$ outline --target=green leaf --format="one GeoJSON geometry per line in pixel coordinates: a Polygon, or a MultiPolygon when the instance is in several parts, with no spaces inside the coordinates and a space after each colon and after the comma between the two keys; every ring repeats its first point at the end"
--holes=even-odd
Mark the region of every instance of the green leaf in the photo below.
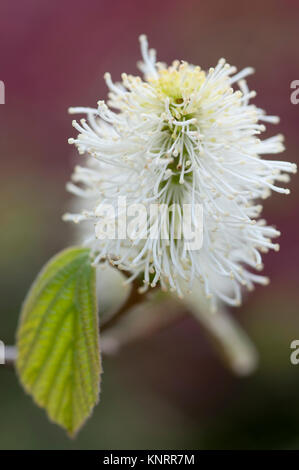
{"type": "Polygon", "coordinates": [[[26,390],[38,405],[45,408],[50,419],[65,428],[71,436],[76,433],[91,413],[98,400],[101,368],[99,344],[99,333],[96,296],[95,295],[95,271],[90,262],[90,252],[87,248],[74,247],[63,251],[50,260],[34,282],[24,303],[17,335],[17,345],[18,355],[16,365],[21,382],[26,390]]]}

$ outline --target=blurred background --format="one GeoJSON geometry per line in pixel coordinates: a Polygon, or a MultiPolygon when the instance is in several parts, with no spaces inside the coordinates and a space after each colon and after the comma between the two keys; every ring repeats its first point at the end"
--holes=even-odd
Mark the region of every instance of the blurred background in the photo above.
{"type": "MultiPolygon", "coordinates": [[[[73,167],[83,157],[75,156],[66,139],[74,134],[67,108],[74,105],[95,106],[97,100],[107,97],[103,74],[109,70],[115,81],[122,72],[136,73],[136,62],[140,59],[138,35],[146,32],[151,46],[157,49],[159,60],[170,62],[175,59],[183,59],[206,68],[214,66],[222,56],[239,69],[249,65],[256,67],[256,74],[249,78],[249,87],[257,91],[255,102],[269,113],[281,116],[279,128],[271,128],[268,134],[285,133],[287,149],[282,158],[298,163],[299,132],[299,107],[290,102],[290,83],[299,78],[298,32],[299,4],[296,0],[235,1],[125,0],[48,1],[34,0],[0,0],[0,78],[6,85],[6,104],[0,106],[0,147],[1,157],[0,190],[1,223],[0,240],[1,259],[0,282],[0,339],[7,344],[13,344],[21,304],[36,274],[49,257],[72,242],[72,226],[62,222],[61,217],[71,200],[64,187],[73,167]]],[[[299,338],[299,245],[298,228],[299,190],[295,175],[292,179],[290,196],[274,194],[265,204],[264,216],[282,231],[280,252],[265,256],[265,273],[271,277],[271,285],[255,290],[241,308],[232,312],[256,344],[260,355],[259,367],[251,377],[237,378],[226,368],[199,323],[187,317],[146,339],[132,343],[112,358],[105,358],[101,402],[76,440],[70,442],[59,428],[49,422],[44,414],[21,389],[13,369],[0,366],[0,449],[252,449],[263,448],[288,449],[299,448],[299,367],[290,364],[290,342],[299,338]]]]}

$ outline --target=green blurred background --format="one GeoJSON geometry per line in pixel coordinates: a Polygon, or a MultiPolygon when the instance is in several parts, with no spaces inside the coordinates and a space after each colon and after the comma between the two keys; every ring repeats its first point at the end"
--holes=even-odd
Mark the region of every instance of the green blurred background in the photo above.
{"type": "MultiPolygon", "coordinates": [[[[97,100],[107,97],[102,75],[108,70],[116,80],[123,71],[136,74],[136,62],[139,58],[138,34],[146,33],[160,60],[184,59],[208,69],[222,56],[239,68],[249,65],[256,67],[256,74],[249,79],[249,85],[259,93],[255,101],[269,113],[281,115],[279,131],[285,133],[287,149],[282,158],[297,163],[299,138],[298,129],[299,106],[290,103],[290,82],[299,78],[298,35],[299,1],[185,1],[91,0],[83,1],[0,0],[0,78],[6,85],[6,104],[0,106],[1,181],[0,186],[1,227],[0,237],[1,257],[0,286],[0,339],[7,344],[13,344],[21,304],[32,281],[43,264],[54,253],[70,244],[72,228],[60,219],[71,200],[64,189],[72,168],[80,157],[74,156],[66,138],[74,134],[66,108],[72,105],[94,106],[97,100]]],[[[200,326],[187,317],[151,337],[127,346],[114,358],[105,358],[101,402],[75,441],[68,440],[60,429],[48,422],[44,414],[21,389],[13,369],[0,366],[0,449],[214,449],[299,448],[299,366],[290,365],[290,342],[299,338],[299,302],[298,275],[299,253],[298,220],[299,194],[295,176],[292,180],[290,197],[275,195],[266,203],[264,216],[282,230],[281,252],[268,254],[265,259],[266,272],[272,281],[269,287],[257,289],[239,309],[232,311],[256,344],[260,355],[258,372],[247,378],[236,378],[224,367],[211,343],[200,326]]]]}

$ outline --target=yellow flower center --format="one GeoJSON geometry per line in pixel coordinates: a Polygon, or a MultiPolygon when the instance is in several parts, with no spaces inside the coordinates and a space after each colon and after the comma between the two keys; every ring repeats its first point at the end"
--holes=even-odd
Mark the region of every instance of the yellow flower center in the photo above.
{"type": "Polygon", "coordinates": [[[158,93],[163,99],[166,96],[170,98],[172,104],[180,104],[187,98],[191,96],[194,92],[198,92],[205,80],[206,76],[205,72],[201,70],[199,66],[193,67],[186,62],[180,63],[176,61],[168,68],[159,70],[159,79],[149,79],[151,85],[155,87],[158,93]]]}

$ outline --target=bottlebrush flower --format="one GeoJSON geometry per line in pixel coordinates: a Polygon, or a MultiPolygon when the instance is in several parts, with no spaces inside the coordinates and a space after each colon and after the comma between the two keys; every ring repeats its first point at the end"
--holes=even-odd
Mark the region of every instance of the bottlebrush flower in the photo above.
{"type": "Polygon", "coordinates": [[[288,173],[296,173],[296,165],[287,162],[262,158],[263,155],[280,153],[284,149],[281,134],[261,141],[258,136],[266,129],[261,122],[278,123],[278,117],[265,115],[264,111],[249,103],[256,93],[249,90],[244,78],[254,71],[249,67],[236,74],[236,69],[221,58],[216,67],[206,72],[186,62],[175,61],[170,67],[156,61],[156,52],[148,49],[146,37],[140,36],[143,61],[138,65],[145,78],[122,74],[122,83],[113,83],[109,74],[104,74],[109,91],[108,105],[99,100],[97,108],[71,108],[70,113],[87,113],[87,119],[72,122],[79,135],[68,142],[76,145],[80,154],[87,154],[90,162],[84,167],[76,167],[68,189],[85,200],[85,207],[78,213],[64,215],[65,220],[90,221],[90,234],[86,241],[94,250],[96,264],[108,258],[121,268],[131,273],[131,279],[143,276],[145,288],[159,283],[163,289],[170,289],[182,296],[200,282],[213,308],[219,299],[230,305],[240,305],[242,285],[252,290],[254,283],[266,284],[268,279],[252,271],[262,269],[261,253],[280,247],[271,240],[280,234],[259,217],[262,207],[260,200],[267,198],[273,191],[288,194],[289,190],[277,185],[289,181],[288,173]],[[123,220],[117,209],[120,197],[125,197],[128,204],[142,204],[146,207],[155,204],[170,206],[176,204],[174,212],[165,211],[147,219],[136,238],[137,227],[131,227],[127,239],[98,239],[103,227],[116,215],[116,224],[120,229],[123,220]],[[201,205],[203,209],[203,246],[197,250],[189,249],[186,238],[176,239],[175,233],[178,222],[182,221],[184,204],[190,204],[192,227],[199,229],[194,207],[201,205]],[[100,208],[109,203],[116,211],[104,217],[100,208]],[[154,228],[157,235],[156,239],[149,236],[154,228]]]}

